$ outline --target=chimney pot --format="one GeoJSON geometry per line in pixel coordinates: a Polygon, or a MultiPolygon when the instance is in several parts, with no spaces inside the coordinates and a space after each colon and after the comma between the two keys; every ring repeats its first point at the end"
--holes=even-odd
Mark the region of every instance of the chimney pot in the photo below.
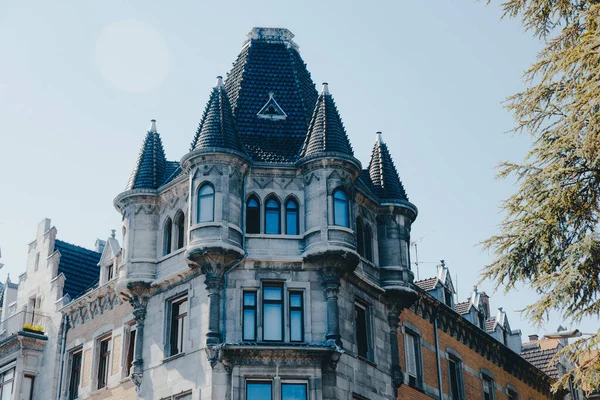
{"type": "Polygon", "coordinates": [[[539,340],[539,336],[536,334],[531,334],[533,335],[528,335],[529,341],[535,341],[539,340]]]}

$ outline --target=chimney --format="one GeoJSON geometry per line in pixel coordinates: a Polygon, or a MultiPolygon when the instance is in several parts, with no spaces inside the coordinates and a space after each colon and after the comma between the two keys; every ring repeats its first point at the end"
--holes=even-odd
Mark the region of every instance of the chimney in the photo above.
{"type": "Polygon", "coordinates": [[[99,253],[103,253],[106,242],[103,240],[97,239],[95,243],[94,248],[95,252],[99,253]]]}
{"type": "Polygon", "coordinates": [[[481,292],[480,295],[480,300],[484,305],[487,316],[489,319],[490,314],[489,297],[485,292],[481,292]]]}
{"type": "Polygon", "coordinates": [[[529,342],[530,341],[535,341],[539,340],[539,336],[536,334],[531,334],[533,335],[528,335],[529,342]]]}

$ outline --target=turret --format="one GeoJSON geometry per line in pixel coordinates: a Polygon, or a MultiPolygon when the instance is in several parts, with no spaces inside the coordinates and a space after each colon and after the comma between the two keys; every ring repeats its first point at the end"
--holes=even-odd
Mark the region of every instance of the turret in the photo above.
{"type": "Polygon", "coordinates": [[[123,235],[124,267],[120,269],[119,278],[119,290],[125,290],[129,284],[139,282],[150,283],[155,278],[156,270],[156,252],[159,226],[158,199],[158,189],[164,182],[166,178],[166,167],[167,163],[161,139],[156,127],[156,121],[152,119],[150,127],[143,142],[142,147],[125,191],[115,198],[114,205],[123,215],[123,235]]]}
{"type": "Polygon", "coordinates": [[[380,266],[382,287],[391,294],[402,294],[409,304],[417,297],[412,287],[414,275],[410,269],[410,260],[409,251],[411,226],[417,215],[417,208],[409,201],[389,151],[382,139],[381,132],[378,132],[376,142],[373,148],[368,170],[370,179],[373,185],[372,189],[380,200],[380,205],[377,218],[378,230],[379,262],[380,266]]]}
{"type": "Polygon", "coordinates": [[[220,303],[219,299],[223,273],[229,267],[242,259],[244,255],[242,213],[244,179],[249,165],[249,160],[240,141],[230,102],[221,77],[219,75],[216,86],[211,91],[210,97],[191,147],[191,151],[181,159],[181,165],[190,177],[190,199],[189,203],[190,229],[189,242],[186,253],[187,263],[193,268],[199,268],[206,277],[205,281],[209,295],[210,316],[206,343],[215,344],[220,342],[219,311],[220,303]]]}

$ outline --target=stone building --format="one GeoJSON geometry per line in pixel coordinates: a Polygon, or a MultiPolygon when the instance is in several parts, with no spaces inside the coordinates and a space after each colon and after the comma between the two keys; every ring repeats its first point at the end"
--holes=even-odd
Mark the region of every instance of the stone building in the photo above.
{"type": "MultiPolygon", "coordinates": [[[[84,398],[296,400],[435,398],[439,368],[430,352],[434,338],[432,323],[443,350],[436,359],[478,355],[477,364],[465,361],[462,369],[484,368],[492,372],[503,390],[516,385],[520,396],[547,398],[550,379],[468,318],[482,309],[480,295],[458,312],[453,305],[450,275],[443,271],[428,290],[413,284],[409,254],[410,232],[418,210],[410,203],[383,138],[379,133],[366,168],[356,159],[327,82],[317,91],[291,33],[287,29],[253,28],[225,80],[218,76],[187,154],[179,154],[180,162],[167,159],[156,123],[153,119],[125,190],[116,196],[113,204],[122,217],[122,244],[114,233],[91,252],[56,240],[56,231],[46,219],[31,246],[28,270],[20,280],[13,303],[3,306],[28,313],[40,306],[50,320],[42,332],[26,333],[16,329],[17,340],[36,356],[17,363],[17,377],[35,376],[34,398],[84,398]],[[407,329],[420,337],[421,376],[406,361],[407,329]],[[53,267],[38,270],[38,258],[53,267]],[[41,302],[30,302],[41,292],[41,302]]],[[[514,347],[518,342],[502,315],[493,328],[508,334],[514,347]]],[[[470,391],[460,389],[453,398],[473,398],[470,391]]],[[[445,389],[444,400],[452,397],[445,389]]]]}

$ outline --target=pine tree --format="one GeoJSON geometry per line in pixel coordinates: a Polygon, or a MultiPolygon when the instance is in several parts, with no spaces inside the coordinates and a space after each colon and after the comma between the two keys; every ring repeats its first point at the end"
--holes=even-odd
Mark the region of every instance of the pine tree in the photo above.
{"type": "MultiPolygon", "coordinates": [[[[543,49],[538,53],[536,61],[525,74],[526,90],[507,98],[507,107],[515,116],[514,133],[528,133],[532,138],[531,150],[521,163],[505,162],[500,165],[499,178],[515,177],[518,185],[517,192],[502,204],[505,216],[497,234],[484,242],[484,247],[492,252],[495,260],[483,270],[482,279],[490,279],[510,290],[518,283],[526,283],[539,294],[539,300],[525,307],[525,316],[541,326],[550,311],[556,310],[566,319],[576,324],[589,317],[597,318],[600,313],[600,236],[599,232],[600,201],[600,0],[507,0],[502,4],[505,18],[520,18],[524,27],[543,43],[543,49]]],[[[563,377],[554,388],[567,387],[571,374],[576,385],[588,392],[598,388],[600,381],[600,352],[596,351],[600,344],[600,330],[596,335],[572,343],[563,353],[578,365],[570,374],[563,377]]]]}

